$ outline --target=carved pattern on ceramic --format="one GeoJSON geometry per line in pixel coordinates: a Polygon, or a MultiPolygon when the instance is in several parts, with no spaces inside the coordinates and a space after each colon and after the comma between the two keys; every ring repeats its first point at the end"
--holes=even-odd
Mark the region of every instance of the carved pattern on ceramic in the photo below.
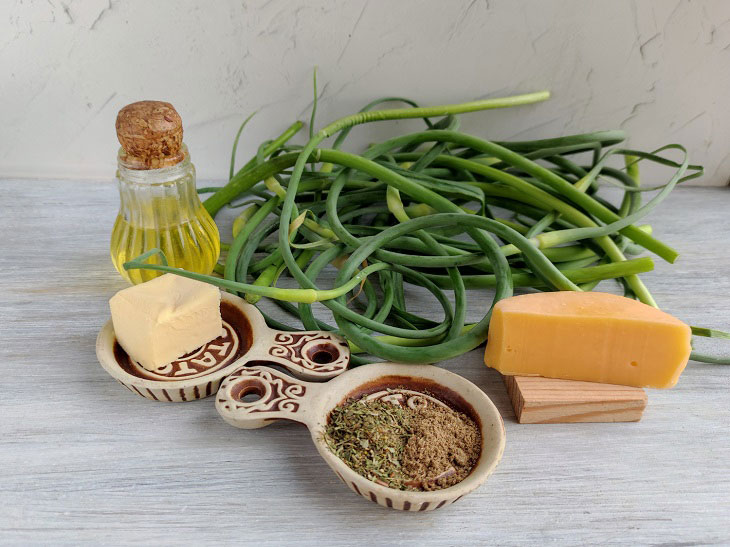
{"type": "Polygon", "coordinates": [[[346,350],[348,345],[340,338],[329,333],[294,333],[282,332],[276,334],[272,345],[269,350],[269,355],[289,361],[311,371],[320,373],[344,370],[349,362],[349,354],[346,350]],[[318,363],[315,357],[319,351],[331,356],[331,360],[323,363],[318,363]],[[337,356],[331,355],[331,349],[334,345],[337,351],[337,356]]]}
{"type": "Polygon", "coordinates": [[[430,404],[450,409],[450,407],[441,401],[431,396],[421,392],[405,389],[390,389],[372,393],[360,401],[373,401],[377,400],[414,409],[426,407],[430,404]]]}
{"type": "Polygon", "coordinates": [[[234,404],[234,408],[245,414],[250,414],[264,412],[277,412],[281,411],[295,413],[300,407],[302,399],[306,392],[306,387],[300,383],[286,380],[282,375],[266,370],[251,368],[246,370],[241,369],[230,376],[229,380],[236,377],[245,376],[244,380],[240,383],[239,397],[234,404]],[[240,397],[251,392],[259,394],[260,398],[250,402],[242,401],[240,397]]]}
{"type": "Polygon", "coordinates": [[[240,343],[239,337],[234,328],[227,322],[223,320],[223,335],[186,355],[153,371],[146,370],[138,363],[130,359],[130,363],[135,372],[142,376],[150,376],[155,380],[167,381],[171,380],[186,379],[209,374],[231,363],[237,354],[240,343]]]}

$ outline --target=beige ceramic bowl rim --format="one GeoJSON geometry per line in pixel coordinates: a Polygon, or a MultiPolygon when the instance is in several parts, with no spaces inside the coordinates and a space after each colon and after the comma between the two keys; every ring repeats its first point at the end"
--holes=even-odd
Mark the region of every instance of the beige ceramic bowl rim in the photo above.
{"type": "Polygon", "coordinates": [[[181,380],[152,380],[132,375],[121,368],[114,357],[114,348],[115,338],[112,320],[107,321],[97,336],[96,345],[96,353],[99,363],[113,378],[124,383],[138,387],[164,389],[184,389],[220,379],[228,375],[241,365],[241,361],[249,355],[260,345],[266,342],[267,335],[272,331],[266,325],[262,315],[256,308],[237,296],[221,291],[221,299],[239,310],[250,324],[252,341],[246,353],[224,367],[209,374],[181,380]]]}
{"type": "Polygon", "coordinates": [[[378,484],[357,473],[331,451],[323,438],[324,426],[331,410],[339,404],[341,400],[321,400],[315,411],[316,415],[310,415],[307,425],[317,450],[330,467],[346,481],[359,484],[364,490],[397,500],[406,500],[418,503],[433,503],[447,498],[452,500],[468,494],[486,481],[501,460],[504,450],[506,438],[503,420],[496,406],[484,392],[466,378],[442,368],[429,365],[417,365],[385,362],[366,365],[351,370],[346,374],[330,380],[327,384],[323,384],[322,388],[329,386],[334,393],[341,394],[350,391],[367,382],[382,377],[397,375],[434,381],[455,392],[471,405],[479,417],[481,424],[482,445],[479,459],[476,465],[465,479],[451,487],[432,491],[402,491],[378,484]],[[496,428],[497,444],[488,444],[489,426],[496,428]],[[337,384],[344,384],[352,388],[341,387],[337,384]]]}

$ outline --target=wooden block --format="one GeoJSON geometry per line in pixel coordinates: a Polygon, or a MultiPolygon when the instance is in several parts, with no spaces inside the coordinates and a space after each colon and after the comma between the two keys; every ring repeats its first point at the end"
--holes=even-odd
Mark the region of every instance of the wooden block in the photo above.
{"type": "Polygon", "coordinates": [[[518,422],[525,423],[617,422],[628,422],[640,420],[647,403],[647,395],[643,389],[634,387],[528,376],[503,376],[508,390],[518,422]]]}

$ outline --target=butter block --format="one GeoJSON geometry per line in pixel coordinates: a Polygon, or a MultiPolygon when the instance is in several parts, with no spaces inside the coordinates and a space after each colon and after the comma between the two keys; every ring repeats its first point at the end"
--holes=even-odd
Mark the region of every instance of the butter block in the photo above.
{"type": "Polygon", "coordinates": [[[564,379],[642,387],[667,388],[674,386],[690,357],[691,328],[678,319],[660,310],[631,299],[607,293],[564,291],[523,295],[501,300],[495,305],[490,323],[484,363],[506,375],[532,375],[564,379]]]}
{"type": "Polygon", "coordinates": [[[130,357],[138,362],[147,370],[154,370],[194,350],[220,336],[223,330],[220,308],[220,290],[212,285],[172,274],[166,274],[142,284],[121,290],[109,300],[116,339],[130,357]]]}

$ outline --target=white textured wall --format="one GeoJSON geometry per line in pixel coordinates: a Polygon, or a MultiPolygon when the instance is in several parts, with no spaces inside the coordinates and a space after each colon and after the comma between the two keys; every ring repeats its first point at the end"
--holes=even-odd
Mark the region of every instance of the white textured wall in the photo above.
{"type": "MultiPolygon", "coordinates": [[[[243,116],[258,109],[241,145],[242,157],[254,151],[255,145],[306,113],[311,100],[311,67],[319,65],[322,96],[319,122],[323,123],[353,111],[376,96],[399,94],[429,105],[548,88],[555,94],[549,103],[507,111],[464,116],[464,129],[491,138],[525,138],[620,127],[632,134],[632,144],[648,149],[671,141],[687,144],[694,161],[704,163],[708,173],[699,183],[722,185],[730,178],[730,5],[728,0],[553,0],[387,0],[151,1],[68,0],[2,1],[0,10],[0,176],[112,178],[117,147],[113,125],[117,110],[126,103],[146,98],[171,100],[183,117],[187,140],[201,178],[226,177],[231,139],[243,116]]],[[[359,143],[410,127],[410,123],[357,130],[359,143]]]]}

